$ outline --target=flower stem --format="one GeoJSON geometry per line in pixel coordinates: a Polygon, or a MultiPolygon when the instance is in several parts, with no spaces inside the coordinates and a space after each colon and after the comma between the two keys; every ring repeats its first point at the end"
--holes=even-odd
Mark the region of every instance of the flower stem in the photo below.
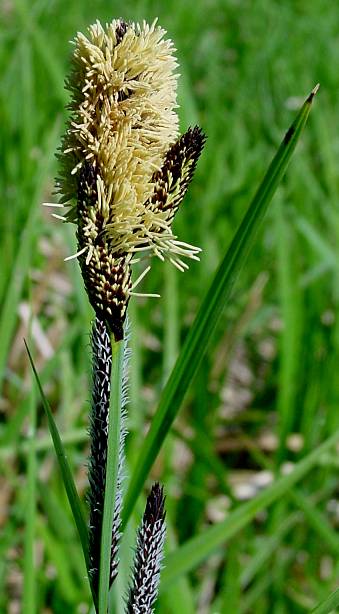
{"type": "Polygon", "coordinates": [[[99,581],[99,598],[98,602],[99,608],[99,614],[107,614],[110,577],[111,549],[113,520],[118,482],[119,458],[121,422],[122,382],[123,350],[123,341],[115,342],[111,336],[112,351],[111,392],[109,418],[107,459],[105,493],[103,518],[101,539],[99,581]]]}

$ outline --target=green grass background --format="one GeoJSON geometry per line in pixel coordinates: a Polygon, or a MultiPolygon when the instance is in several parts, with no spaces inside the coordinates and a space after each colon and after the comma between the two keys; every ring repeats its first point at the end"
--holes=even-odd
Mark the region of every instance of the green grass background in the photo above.
{"type": "MultiPolygon", "coordinates": [[[[128,464],[132,467],[152,412],[209,282],[296,109],[317,81],[322,85],[305,131],[221,321],[175,425],[151,473],[165,484],[169,526],[168,551],[172,551],[241,505],[239,490],[248,498],[258,493],[262,484],[315,449],[339,428],[338,327],[339,141],[339,29],[336,4],[328,0],[294,1],[210,1],[126,2],[83,2],[6,0],[0,4],[0,128],[1,134],[0,317],[0,612],[89,612],[90,597],[81,552],[56,464],[44,415],[34,389],[22,337],[29,338],[45,391],[54,411],[81,494],[85,495],[90,362],[89,335],[91,316],[76,262],[62,262],[74,249],[74,229],[52,219],[40,203],[51,198],[56,167],[55,154],[64,126],[67,95],[63,88],[71,48],[68,41],[98,18],[105,22],[115,17],[152,21],[156,16],[175,43],[180,64],[179,104],[182,130],[198,122],[209,137],[193,183],[174,225],[180,239],[203,247],[201,263],[193,263],[185,275],[156,261],[142,286],[145,292],[161,292],[162,299],[133,299],[130,306],[132,356],[129,415],[128,464]]],[[[164,585],[157,611],[164,613],[306,613],[338,585],[338,502],[336,498],[338,459],[333,450],[319,456],[319,462],[303,480],[255,517],[188,575],[164,585]]],[[[121,572],[117,593],[125,590],[134,529],[132,523],[123,542],[121,572]]],[[[137,521],[143,504],[134,513],[137,521]]]]}

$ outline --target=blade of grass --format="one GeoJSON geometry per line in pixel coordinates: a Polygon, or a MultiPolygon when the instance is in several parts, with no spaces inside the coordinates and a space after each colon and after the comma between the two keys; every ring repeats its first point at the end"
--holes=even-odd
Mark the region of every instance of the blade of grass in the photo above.
{"type": "MultiPolygon", "coordinates": [[[[239,610],[239,614],[243,614],[256,612],[265,611],[265,606],[263,608],[262,605],[261,600],[270,587],[274,579],[275,571],[271,574],[266,574],[258,579],[259,580],[254,583],[253,587],[250,588],[243,597],[241,605],[239,610]],[[253,608],[257,608],[254,610],[253,608]]],[[[264,601],[264,602],[267,607],[267,603],[264,601]]]]}
{"type": "Polygon", "coordinates": [[[24,281],[27,277],[27,272],[30,264],[33,251],[32,248],[36,234],[37,224],[37,220],[40,213],[37,204],[42,201],[41,194],[45,178],[48,174],[54,157],[51,152],[55,151],[58,138],[59,138],[59,125],[60,123],[59,118],[55,123],[49,135],[44,149],[45,153],[40,160],[42,160],[35,179],[37,188],[32,197],[32,205],[30,208],[26,222],[19,241],[16,260],[11,273],[10,281],[6,290],[0,322],[0,391],[2,386],[5,373],[5,368],[7,356],[16,322],[18,310],[18,304],[20,299],[24,281]]]}
{"type": "Polygon", "coordinates": [[[177,429],[173,428],[173,435],[185,443],[190,448],[196,459],[198,459],[205,464],[207,469],[217,478],[220,490],[233,501],[234,500],[234,496],[230,487],[227,481],[227,470],[220,459],[216,454],[212,444],[211,437],[207,435],[205,431],[197,424],[195,426],[197,436],[196,438],[188,437],[177,429]]]}
{"type": "Polygon", "coordinates": [[[136,527],[130,523],[121,537],[119,556],[119,572],[110,592],[110,605],[109,614],[125,614],[126,608],[125,596],[130,577],[130,572],[133,562],[133,556],[135,544],[135,539],[136,527]]]}
{"type": "Polygon", "coordinates": [[[67,103],[68,97],[61,85],[64,81],[64,75],[61,62],[50,46],[45,44],[45,35],[39,24],[32,15],[30,4],[22,0],[16,0],[15,2],[18,19],[24,32],[31,38],[36,48],[36,52],[44,65],[46,69],[46,74],[52,83],[55,94],[63,105],[67,103]]]}
{"type": "Polygon", "coordinates": [[[35,388],[32,386],[30,397],[30,420],[29,449],[27,463],[28,468],[27,473],[27,486],[26,519],[24,555],[24,582],[22,610],[23,614],[29,614],[36,611],[35,596],[35,571],[36,567],[34,561],[34,547],[36,516],[36,493],[37,465],[36,452],[34,443],[36,434],[36,401],[35,388]]]}
{"type": "Polygon", "coordinates": [[[234,511],[222,522],[206,530],[203,534],[193,538],[188,541],[174,553],[168,556],[165,562],[165,568],[162,574],[162,589],[166,588],[170,583],[180,575],[186,573],[194,568],[227,540],[233,536],[242,528],[252,521],[256,514],[270,505],[286,494],[292,486],[302,479],[318,462],[322,454],[330,449],[339,439],[339,429],[323,443],[295,465],[294,470],[289,474],[281,477],[273,484],[253,499],[242,505],[234,511]]]}
{"type": "Polygon", "coordinates": [[[339,556],[339,537],[335,530],[332,528],[327,519],[317,508],[311,500],[296,489],[294,489],[290,494],[291,499],[304,514],[307,521],[310,526],[318,535],[323,547],[325,547],[337,557],[339,556]]]}
{"type": "Polygon", "coordinates": [[[299,366],[302,359],[300,355],[301,349],[302,323],[302,303],[300,293],[300,287],[297,282],[299,272],[297,266],[297,260],[287,216],[281,201],[275,209],[276,217],[277,274],[277,289],[280,299],[280,311],[282,320],[284,324],[280,336],[280,341],[277,409],[278,413],[278,428],[279,444],[276,454],[276,465],[280,466],[286,454],[286,439],[293,428],[293,420],[295,419],[298,375],[299,366]]]}
{"type": "Polygon", "coordinates": [[[229,612],[239,612],[241,591],[240,582],[240,567],[241,543],[234,539],[229,542],[226,558],[226,566],[224,572],[222,581],[220,614],[229,614],[229,612]]]}
{"type": "MultiPolygon", "coordinates": [[[[170,591],[165,592],[160,596],[158,606],[160,611],[169,612],[169,614],[177,614],[177,612],[185,612],[185,614],[195,614],[196,610],[195,605],[195,598],[194,589],[192,588],[188,577],[182,576],[175,583],[171,585],[170,591]]],[[[165,551],[170,550],[175,550],[178,546],[177,538],[171,521],[167,512],[166,516],[167,532],[165,551]]]]}
{"type": "Polygon", "coordinates": [[[63,480],[67,495],[79,535],[86,564],[87,571],[89,569],[88,548],[88,533],[86,524],[83,516],[81,504],[63,446],[59,433],[48,402],[45,396],[36,370],[32,356],[26,342],[25,343],[26,348],[41,398],[48,422],[49,427],[63,480]]]}
{"type": "Polygon", "coordinates": [[[112,341],[112,357],[111,390],[108,433],[106,475],[104,506],[102,528],[100,555],[99,584],[99,595],[98,602],[99,614],[107,614],[108,608],[109,585],[111,554],[112,530],[118,478],[119,455],[121,423],[122,372],[124,349],[123,341],[117,342],[112,341]]]}
{"type": "MultiPolygon", "coordinates": [[[[71,609],[66,607],[65,609],[70,611],[74,610],[79,601],[81,588],[77,580],[72,573],[69,556],[65,556],[64,542],[60,541],[44,522],[40,519],[37,525],[39,537],[43,542],[48,558],[52,563],[56,570],[59,584],[60,595],[71,605],[71,609]]],[[[29,613],[32,614],[33,610],[29,613]]]]}
{"type": "Polygon", "coordinates": [[[293,512],[295,513],[288,515],[275,534],[268,537],[265,542],[261,543],[257,553],[250,561],[247,565],[243,566],[240,576],[240,583],[242,588],[247,587],[252,582],[256,575],[264,566],[278,549],[282,541],[286,535],[295,525],[298,521],[302,520],[302,514],[298,512],[293,512]]]}
{"type": "MultiPolygon", "coordinates": [[[[17,454],[18,450],[27,452],[28,448],[27,443],[19,441],[22,425],[27,413],[27,409],[29,405],[25,393],[19,404],[17,404],[15,414],[8,423],[4,425],[0,435],[0,459],[8,454],[17,454]]],[[[70,325],[67,336],[67,341],[62,342],[51,358],[45,364],[42,368],[39,375],[40,381],[42,385],[50,379],[57,370],[56,365],[59,359],[59,352],[66,348],[67,343],[71,344],[74,339],[76,334],[79,334],[79,327],[77,323],[76,325],[70,325]]],[[[43,449],[44,444],[46,449],[53,445],[48,435],[46,438],[40,438],[34,441],[36,451],[43,449]]],[[[69,432],[64,437],[64,444],[66,439],[69,435],[69,432]]],[[[86,439],[87,435],[81,439],[86,439]]],[[[82,429],[84,433],[86,429],[82,429]]]]}
{"type": "Polygon", "coordinates": [[[131,300],[128,313],[129,322],[133,322],[133,326],[128,328],[130,341],[131,353],[131,359],[129,371],[129,431],[134,435],[128,443],[128,457],[130,462],[137,457],[140,445],[140,437],[142,437],[143,426],[145,421],[144,408],[141,398],[142,380],[143,382],[142,366],[143,362],[142,345],[140,338],[140,324],[139,319],[140,315],[135,301],[131,300]]]}
{"type": "Polygon", "coordinates": [[[230,245],[217,271],[189,333],[186,338],[185,343],[161,397],[160,403],[147,436],[144,441],[132,477],[126,497],[123,513],[123,527],[127,521],[133,509],[134,505],[165,438],[179,410],[181,403],[206,351],[208,342],[213,334],[232,289],[237,276],[246,259],[269,203],[285,171],[308,117],[313,98],[318,88],[318,85],[308,97],[285,136],[230,245]]]}
{"type": "Polygon", "coordinates": [[[320,603],[314,608],[312,609],[311,614],[328,614],[335,611],[335,610],[339,604],[339,588],[330,594],[325,600],[320,603]]]}
{"type": "Polygon", "coordinates": [[[78,538],[74,524],[73,517],[69,515],[69,510],[66,508],[64,496],[59,497],[52,487],[47,490],[44,483],[38,482],[38,491],[39,501],[50,532],[60,543],[67,544],[67,557],[72,574],[78,584],[82,588],[82,592],[86,594],[86,598],[90,599],[90,588],[89,583],[83,586],[83,580],[86,576],[86,568],[84,564],[84,558],[81,550],[78,546],[78,538]]]}
{"type": "Polygon", "coordinates": [[[178,309],[178,291],[177,270],[170,263],[165,263],[164,274],[164,307],[165,311],[164,316],[164,345],[163,368],[163,379],[164,383],[167,381],[175,363],[175,360],[178,354],[179,340],[178,309]]]}
{"type": "MultiPolygon", "coordinates": [[[[29,442],[25,441],[21,441],[17,443],[15,442],[7,447],[0,447],[0,462],[2,462],[8,458],[19,453],[22,454],[28,454],[30,447],[29,442]]],[[[75,444],[82,443],[88,439],[88,430],[85,428],[79,428],[75,429],[71,429],[63,435],[63,446],[71,446],[75,444]]],[[[53,447],[53,443],[50,439],[49,435],[36,439],[32,444],[36,452],[39,452],[49,450],[53,447]]]]}

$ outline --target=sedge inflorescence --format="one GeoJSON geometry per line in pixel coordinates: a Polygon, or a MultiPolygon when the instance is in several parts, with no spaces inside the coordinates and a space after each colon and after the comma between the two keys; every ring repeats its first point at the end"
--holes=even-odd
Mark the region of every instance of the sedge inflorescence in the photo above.
{"type": "Polygon", "coordinates": [[[137,540],[134,564],[129,591],[126,614],[152,613],[158,592],[163,555],[164,544],[166,532],[165,517],[165,499],[163,489],[158,483],[155,482],[147,499],[144,515],[140,526],[137,533],[137,540]]]}
{"type": "Polygon", "coordinates": [[[98,317],[104,319],[117,340],[121,339],[128,302],[143,274],[132,285],[131,276],[131,265],[146,255],[154,255],[163,260],[168,259],[182,271],[188,267],[182,257],[197,259],[199,249],[178,240],[172,230],[173,218],[185,194],[205,141],[202,131],[197,126],[179,137],[176,107],[177,64],[172,42],[164,37],[165,32],[157,25],[126,23],[121,20],[114,20],[104,28],[98,21],[90,27],[88,37],[79,32],[75,39],[72,60],[72,72],[66,83],[72,97],[70,105],[71,115],[59,156],[62,167],[58,185],[62,203],[68,207],[65,219],[76,224],[78,245],[77,253],[89,299],[98,317]]]}

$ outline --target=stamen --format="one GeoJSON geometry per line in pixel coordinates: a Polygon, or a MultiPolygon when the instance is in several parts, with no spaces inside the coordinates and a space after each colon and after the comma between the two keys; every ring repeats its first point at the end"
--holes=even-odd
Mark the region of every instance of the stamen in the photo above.
{"type": "Polygon", "coordinates": [[[146,275],[149,271],[151,268],[151,266],[148,266],[139,276],[135,282],[133,284],[131,288],[132,290],[137,287],[137,286],[146,275]]]}
{"type": "Polygon", "coordinates": [[[87,267],[92,257],[94,249],[93,245],[90,245],[88,254],[86,258],[86,265],[87,267]]]}
{"type": "Polygon", "coordinates": [[[54,214],[51,214],[54,218],[62,221],[66,221],[66,218],[63,216],[56,214],[52,213],[54,214]]]}
{"type": "Polygon", "coordinates": [[[194,250],[194,252],[201,252],[202,250],[202,249],[196,246],[194,246],[185,242],[175,240],[174,239],[173,244],[177,246],[187,248],[191,250],[194,250]]]}
{"type": "Polygon", "coordinates": [[[64,205],[61,203],[53,203],[45,202],[41,204],[43,205],[41,206],[49,207],[60,208],[64,208],[64,205]]]}
{"type": "Polygon", "coordinates": [[[154,253],[163,263],[165,260],[165,259],[163,255],[161,253],[157,248],[154,248],[154,253]]]}
{"type": "Polygon", "coordinates": [[[189,266],[183,261],[179,258],[176,259],[177,263],[178,263],[182,266],[184,270],[188,270],[189,268],[189,266]]]}
{"type": "Polygon", "coordinates": [[[185,272],[185,268],[183,268],[180,264],[180,263],[175,260],[171,258],[170,257],[170,261],[179,271],[184,272],[185,272]]]}
{"type": "Polygon", "coordinates": [[[64,261],[69,261],[76,258],[86,252],[88,248],[86,247],[85,247],[76,253],[72,255],[65,258],[64,261]]]}
{"type": "Polygon", "coordinates": [[[159,298],[162,296],[158,294],[155,294],[141,293],[133,292],[133,291],[128,293],[130,294],[128,295],[133,296],[139,297],[152,298],[159,298]]]}

